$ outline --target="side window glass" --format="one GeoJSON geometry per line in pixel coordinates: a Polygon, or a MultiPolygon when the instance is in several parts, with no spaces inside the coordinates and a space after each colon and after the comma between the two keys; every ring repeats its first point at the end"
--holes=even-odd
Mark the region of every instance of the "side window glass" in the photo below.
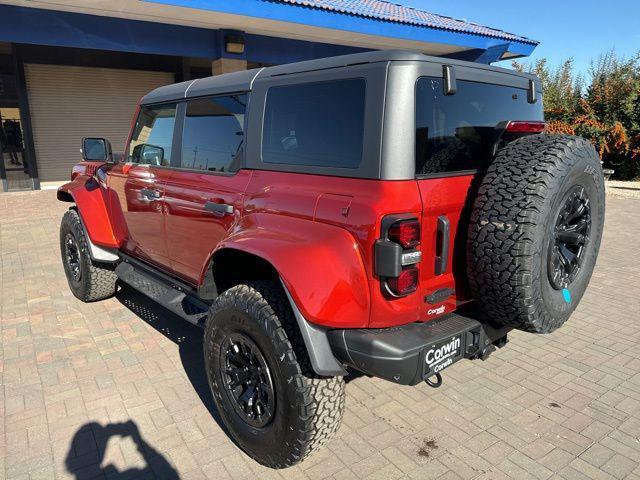
{"type": "Polygon", "coordinates": [[[157,106],[146,106],[142,107],[135,124],[129,147],[128,162],[158,166],[170,166],[176,110],[176,103],[157,106]]]}
{"type": "Polygon", "coordinates": [[[222,172],[237,171],[240,167],[242,162],[244,133],[244,119],[247,98],[245,94],[196,99],[188,102],[183,130],[181,168],[222,172]]]}
{"type": "Polygon", "coordinates": [[[362,160],[365,116],[365,96],[366,84],[364,79],[348,79],[315,83],[273,87],[268,90],[265,108],[262,144],[262,161],[266,163],[278,163],[290,165],[332,167],[357,169],[362,160]]]}

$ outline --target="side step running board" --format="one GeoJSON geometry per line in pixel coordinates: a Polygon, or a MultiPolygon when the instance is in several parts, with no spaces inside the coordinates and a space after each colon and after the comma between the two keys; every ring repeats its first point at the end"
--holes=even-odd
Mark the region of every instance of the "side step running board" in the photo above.
{"type": "Polygon", "coordinates": [[[182,318],[195,325],[204,326],[209,306],[206,302],[189,293],[187,289],[160,272],[156,272],[150,267],[129,257],[123,256],[123,261],[116,267],[115,272],[118,278],[182,318]]]}

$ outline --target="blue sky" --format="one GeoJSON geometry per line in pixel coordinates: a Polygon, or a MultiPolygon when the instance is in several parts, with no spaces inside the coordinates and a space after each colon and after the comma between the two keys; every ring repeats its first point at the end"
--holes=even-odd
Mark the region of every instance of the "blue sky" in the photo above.
{"type": "Polygon", "coordinates": [[[574,58],[576,69],[586,74],[589,68],[590,60],[596,57],[602,52],[615,48],[616,52],[629,58],[640,51],[640,0],[611,0],[607,1],[587,0],[540,0],[529,2],[518,0],[395,0],[393,1],[435,13],[464,19],[535,39],[541,42],[531,58],[547,57],[553,66],[570,57],[574,58]]]}

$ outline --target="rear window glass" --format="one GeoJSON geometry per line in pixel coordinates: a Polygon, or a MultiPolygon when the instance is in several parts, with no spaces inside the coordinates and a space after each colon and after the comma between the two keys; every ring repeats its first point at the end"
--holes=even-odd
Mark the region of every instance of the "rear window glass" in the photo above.
{"type": "Polygon", "coordinates": [[[490,160],[497,133],[496,126],[503,121],[514,120],[543,120],[542,101],[531,104],[527,101],[527,90],[497,85],[457,80],[457,92],[453,95],[443,95],[443,79],[423,77],[418,80],[416,98],[416,175],[438,174],[479,169],[490,160]]]}
{"type": "Polygon", "coordinates": [[[301,84],[269,88],[267,95],[263,128],[262,151],[262,162],[293,165],[347,168],[356,169],[361,163],[363,148],[365,97],[365,81],[361,79],[348,79],[319,83],[301,84]]]}

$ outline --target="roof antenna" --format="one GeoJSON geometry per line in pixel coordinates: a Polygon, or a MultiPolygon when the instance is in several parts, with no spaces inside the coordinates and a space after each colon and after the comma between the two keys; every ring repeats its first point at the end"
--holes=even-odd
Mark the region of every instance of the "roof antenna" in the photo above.
{"type": "Polygon", "coordinates": [[[450,65],[443,65],[443,72],[444,86],[443,84],[444,95],[454,95],[457,90],[456,77],[454,67],[450,65]]]}

